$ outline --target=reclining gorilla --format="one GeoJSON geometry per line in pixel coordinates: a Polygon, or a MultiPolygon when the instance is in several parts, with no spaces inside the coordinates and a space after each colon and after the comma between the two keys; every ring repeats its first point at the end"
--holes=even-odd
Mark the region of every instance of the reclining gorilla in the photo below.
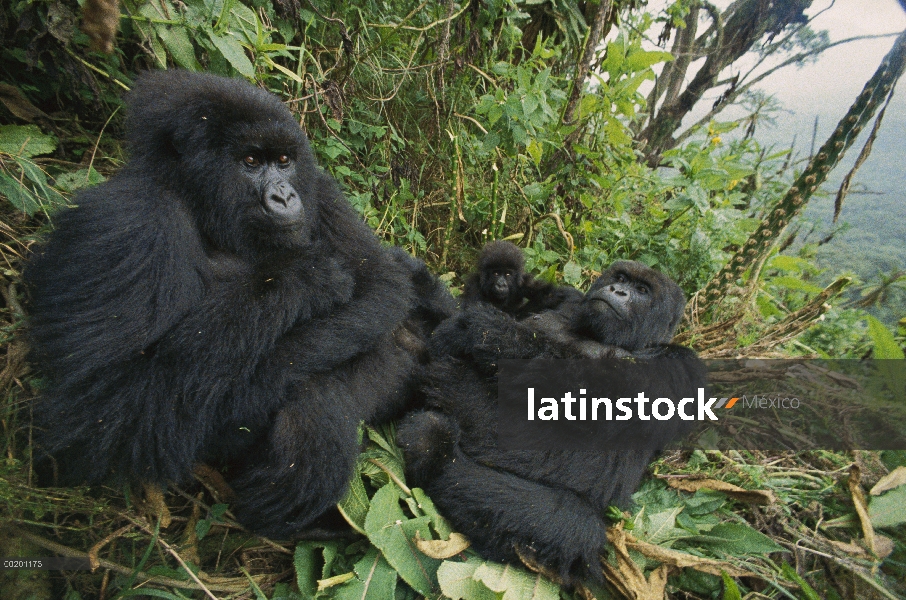
{"type": "Polygon", "coordinates": [[[606,526],[602,514],[609,504],[624,504],[640,482],[647,466],[667,444],[685,431],[684,425],[674,422],[650,428],[657,433],[633,450],[610,450],[605,452],[549,451],[501,451],[496,444],[498,418],[496,364],[499,359],[633,357],[633,364],[647,363],[647,373],[658,373],[647,391],[650,397],[682,397],[705,384],[704,369],[693,350],[669,344],[682,315],[684,299],[681,289],[669,278],[639,263],[622,261],[614,264],[599,277],[581,301],[564,304],[560,309],[520,322],[501,312],[484,306],[467,310],[438,327],[431,342],[433,361],[428,367],[424,389],[428,409],[410,415],[400,424],[397,441],[404,451],[410,483],[424,488],[456,528],[469,537],[477,550],[490,559],[508,561],[522,558],[555,572],[567,583],[601,578],[599,557],[606,544],[606,526]]]}
{"type": "Polygon", "coordinates": [[[513,315],[518,319],[547,310],[556,308],[564,302],[582,299],[582,293],[570,286],[557,286],[534,277],[529,273],[525,273],[525,258],[521,249],[507,241],[495,241],[486,244],[479,255],[477,271],[468,276],[465,283],[462,298],[463,308],[468,308],[482,302],[488,303],[501,310],[513,315]]]}
{"type": "Polygon", "coordinates": [[[31,361],[48,380],[34,411],[43,450],[53,456],[63,483],[125,481],[161,484],[186,481],[199,461],[229,462],[228,480],[237,496],[233,507],[242,523],[261,533],[286,537],[304,527],[342,498],[357,457],[357,424],[391,418],[406,399],[414,359],[393,337],[416,304],[412,278],[420,263],[388,254],[342,196],[335,182],[318,168],[304,133],[286,107],[274,96],[243,81],[178,71],[143,74],[129,95],[127,128],[131,159],[114,178],[75,197],[77,207],[59,214],[51,237],[36,250],[24,273],[30,296],[31,361]]]}

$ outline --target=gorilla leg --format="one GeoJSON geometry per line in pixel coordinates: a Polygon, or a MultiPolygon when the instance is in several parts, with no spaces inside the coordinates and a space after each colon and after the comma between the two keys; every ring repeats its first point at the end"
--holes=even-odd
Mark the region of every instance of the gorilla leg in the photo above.
{"type": "MultiPolygon", "coordinates": [[[[418,480],[418,473],[409,473],[414,485],[421,485],[456,529],[467,536],[482,555],[492,560],[512,562],[522,557],[552,569],[564,582],[573,583],[589,579],[601,582],[600,556],[607,543],[605,522],[590,504],[571,491],[551,487],[499,470],[481,465],[457,450],[453,459],[426,481],[418,480]]],[[[424,437],[430,434],[430,430],[421,432],[424,437]]]]}
{"type": "Polygon", "coordinates": [[[447,464],[452,461],[459,438],[459,427],[452,418],[438,411],[423,411],[408,415],[398,426],[396,441],[398,446],[405,451],[407,476],[420,485],[426,485],[439,475],[447,464]]]}

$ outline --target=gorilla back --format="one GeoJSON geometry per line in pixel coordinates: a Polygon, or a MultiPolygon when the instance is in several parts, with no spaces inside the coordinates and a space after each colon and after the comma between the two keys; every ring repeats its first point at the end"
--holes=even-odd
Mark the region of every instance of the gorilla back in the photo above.
{"type": "Polygon", "coordinates": [[[24,273],[29,292],[31,361],[48,379],[35,409],[42,449],[56,459],[63,482],[138,481],[160,483],[186,481],[198,460],[235,461],[229,473],[239,519],[260,532],[281,535],[303,527],[342,497],[356,457],[358,422],[388,418],[402,399],[413,359],[393,342],[393,333],[412,307],[412,286],[406,269],[388,255],[339,192],[334,181],[317,167],[305,136],[291,114],[276,97],[243,81],[178,71],[142,75],[127,98],[130,162],[111,180],[76,196],[76,207],[57,215],[55,232],[35,252],[24,273]]]}

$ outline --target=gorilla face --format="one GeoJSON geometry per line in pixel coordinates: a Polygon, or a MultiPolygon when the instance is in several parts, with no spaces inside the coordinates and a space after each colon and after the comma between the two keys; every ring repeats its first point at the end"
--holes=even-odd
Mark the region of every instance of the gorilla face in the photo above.
{"type": "Polygon", "coordinates": [[[484,247],[479,257],[478,265],[479,271],[479,298],[491,303],[500,308],[515,308],[523,299],[521,287],[524,276],[524,264],[525,260],[521,250],[510,242],[496,241],[488,244],[484,247]]]}
{"type": "Polygon", "coordinates": [[[310,197],[303,198],[297,188],[301,187],[299,182],[297,153],[294,147],[269,147],[265,148],[249,145],[241,145],[242,150],[234,153],[241,158],[233,158],[233,176],[224,180],[236,185],[231,189],[222,189],[223,195],[227,202],[233,201],[244,207],[244,218],[235,224],[248,229],[258,245],[292,248],[306,247],[310,240],[310,225],[316,214],[317,208],[310,197]]]}
{"type": "Polygon", "coordinates": [[[671,279],[641,263],[633,261],[617,261],[596,280],[587,293],[580,310],[578,328],[600,343],[616,346],[628,351],[635,351],[651,345],[669,343],[682,316],[685,300],[682,290],[671,279]]]}
{"type": "Polygon", "coordinates": [[[481,289],[484,296],[496,303],[504,304],[508,301],[510,297],[518,288],[517,273],[513,269],[503,266],[495,265],[481,272],[481,289]]]}
{"type": "MultiPolygon", "coordinates": [[[[186,72],[170,71],[166,76],[171,84],[175,81],[182,84],[169,90],[165,97],[150,97],[154,86],[138,86],[129,96],[131,111],[127,124],[133,157],[129,168],[152,174],[177,196],[190,201],[187,207],[211,251],[223,251],[247,258],[279,249],[300,249],[310,245],[313,230],[319,219],[318,180],[322,175],[315,163],[307,138],[290,112],[276,97],[259,88],[238,85],[223,78],[194,76],[186,72]]],[[[147,80],[162,77],[154,74],[147,80]]]]}

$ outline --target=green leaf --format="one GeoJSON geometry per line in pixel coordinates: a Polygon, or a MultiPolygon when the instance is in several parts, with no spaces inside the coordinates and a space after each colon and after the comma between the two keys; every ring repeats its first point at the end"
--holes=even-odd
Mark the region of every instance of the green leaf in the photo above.
{"type": "Polygon", "coordinates": [[[437,577],[443,594],[453,600],[497,600],[499,596],[473,577],[476,569],[485,562],[475,556],[464,562],[444,561],[438,570],[437,577]]]}
{"type": "Polygon", "coordinates": [[[724,554],[733,556],[743,554],[767,554],[773,552],[780,552],[785,550],[765,535],[755,530],[745,523],[722,523],[713,527],[707,534],[687,537],[684,541],[689,542],[694,542],[708,546],[724,554]]]}
{"type": "Polygon", "coordinates": [[[242,75],[249,78],[253,78],[255,74],[254,68],[245,53],[243,46],[231,35],[219,36],[209,31],[209,38],[228,62],[242,75]]]}
{"type": "Polygon", "coordinates": [[[319,579],[316,564],[315,552],[316,548],[314,544],[302,542],[297,545],[294,552],[293,562],[296,575],[297,586],[304,598],[313,598],[317,590],[317,580],[319,579]]]}
{"type": "Polygon", "coordinates": [[[261,26],[257,14],[250,8],[236,1],[229,9],[229,31],[235,34],[241,32],[243,36],[250,45],[257,46],[258,42],[257,38],[258,34],[261,30],[261,26]],[[254,31],[256,35],[253,37],[249,35],[249,31],[254,31]]]}
{"type": "Polygon", "coordinates": [[[663,51],[649,51],[640,50],[631,52],[627,57],[625,64],[627,69],[631,72],[640,71],[661,62],[673,61],[673,57],[671,53],[663,51]]]}
{"type": "Polygon", "coordinates": [[[300,591],[305,598],[313,598],[318,590],[318,581],[329,578],[337,552],[337,544],[333,542],[319,542],[310,541],[299,543],[296,547],[293,559],[294,568],[296,573],[296,582],[300,591]],[[321,550],[320,556],[317,551],[321,550]]]}
{"type": "Polygon", "coordinates": [[[66,173],[57,177],[55,181],[56,187],[66,192],[72,193],[76,190],[92,186],[105,181],[105,177],[93,168],[87,169],[81,169],[77,171],[66,173]]]}
{"type": "Polygon", "coordinates": [[[769,267],[785,271],[790,271],[799,273],[808,268],[810,265],[808,261],[799,257],[788,256],[784,255],[775,255],[769,262],[769,267]]]}
{"type": "Polygon", "coordinates": [[[353,568],[356,577],[337,587],[333,597],[339,600],[384,600],[394,598],[397,580],[397,573],[387,562],[376,548],[370,548],[363,558],[356,563],[353,568]]]}
{"type": "Polygon", "coordinates": [[[893,335],[887,327],[873,316],[867,315],[868,330],[874,346],[873,355],[875,359],[904,359],[904,354],[903,349],[899,347],[893,335]]]}
{"type": "Polygon", "coordinates": [[[196,524],[195,529],[196,535],[198,540],[202,540],[207,534],[210,530],[212,523],[212,521],[208,519],[200,519],[196,524]]]}
{"type": "Polygon", "coordinates": [[[790,276],[778,276],[770,280],[770,283],[790,290],[799,291],[816,294],[822,292],[823,288],[806,282],[796,277],[790,276]]]}
{"type": "Polygon", "coordinates": [[[407,520],[400,506],[399,488],[393,483],[389,483],[377,491],[371,500],[371,505],[365,521],[365,530],[371,542],[382,551],[387,561],[413,589],[425,596],[437,593],[433,584],[440,561],[426,556],[417,550],[412,540],[417,529],[422,539],[432,539],[429,528],[430,518],[426,516],[407,520]]]}
{"type": "Polygon", "coordinates": [[[537,98],[533,94],[529,93],[522,97],[522,104],[523,114],[526,119],[528,119],[534,111],[535,111],[539,104],[537,98]]]}
{"type": "Polygon", "coordinates": [[[564,266],[563,270],[564,282],[570,285],[577,285],[581,279],[582,274],[582,270],[579,264],[572,260],[569,260],[564,266]]]}
{"type": "Polygon", "coordinates": [[[892,527],[906,522],[906,485],[901,485],[879,496],[873,496],[870,501],[868,512],[871,522],[874,527],[892,527]]]}
{"type": "Polygon", "coordinates": [[[358,472],[352,480],[348,491],[345,497],[339,502],[338,507],[345,517],[359,528],[360,531],[364,531],[365,521],[370,505],[366,490],[361,477],[358,472]]]}
{"type": "Polygon", "coordinates": [[[689,535],[686,531],[676,527],[677,516],[681,513],[684,507],[680,506],[653,514],[648,517],[640,534],[644,540],[656,544],[663,545],[667,542],[689,535]]]}
{"type": "Polygon", "coordinates": [[[185,27],[179,26],[160,25],[155,27],[155,31],[170,54],[178,65],[189,70],[196,71],[202,70],[201,66],[196,59],[194,47],[185,27]]]}
{"type": "Polygon", "coordinates": [[[52,136],[44,133],[35,125],[1,125],[0,130],[0,151],[16,157],[29,158],[35,156],[52,153],[56,148],[56,139],[52,136]]]}
{"type": "Polygon", "coordinates": [[[440,515],[432,501],[421,488],[412,488],[412,495],[417,503],[418,508],[427,516],[431,519],[432,526],[441,539],[448,539],[453,530],[449,523],[440,515]]]}
{"type": "Polygon", "coordinates": [[[727,573],[722,571],[721,574],[724,586],[723,600],[742,600],[741,593],[735,581],[727,573]]]}
{"type": "Polygon", "coordinates": [[[503,565],[489,562],[485,562],[476,569],[473,578],[483,583],[494,592],[503,593],[503,600],[560,600],[559,586],[544,577],[540,574],[530,573],[510,565],[503,565]]]}
{"type": "Polygon", "coordinates": [[[10,203],[17,209],[30,216],[41,208],[39,203],[32,193],[26,188],[21,185],[14,179],[0,172],[0,196],[5,196],[10,203]]]}
{"type": "Polygon", "coordinates": [[[821,600],[820,596],[817,593],[789,564],[783,563],[781,567],[782,572],[786,578],[794,582],[799,585],[805,600],[821,600]]]}
{"type": "Polygon", "coordinates": [[[543,150],[542,146],[536,139],[532,139],[529,143],[526,149],[529,154],[532,158],[537,168],[539,166],[542,158],[543,150]]]}

